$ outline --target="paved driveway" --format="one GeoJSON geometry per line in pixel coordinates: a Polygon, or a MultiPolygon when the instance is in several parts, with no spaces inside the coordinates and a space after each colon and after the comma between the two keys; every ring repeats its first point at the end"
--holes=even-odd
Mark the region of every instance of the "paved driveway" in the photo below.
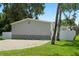
{"type": "Polygon", "coordinates": [[[8,39],[6,40],[1,40],[0,43],[0,51],[3,50],[11,50],[20,49],[33,47],[42,45],[50,41],[48,40],[17,40],[11,39],[13,40],[8,39]]]}

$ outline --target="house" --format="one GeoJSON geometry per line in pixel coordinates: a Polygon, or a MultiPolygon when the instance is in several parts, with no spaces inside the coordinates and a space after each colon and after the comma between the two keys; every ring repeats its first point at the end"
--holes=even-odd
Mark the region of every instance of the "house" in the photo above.
{"type": "Polygon", "coordinates": [[[51,37],[52,32],[53,28],[53,25],[55,25],[51,22],[40,20],[28,18],[24,19],[13,23],[11,24],[12,30],[12,38],[15,39],[50,39],[51,37]]]}
{"type": "MultiPolygon", "coordinates": [[[[28,18],[21,20],[10,24],[12,25],[11,28],[12,26],[12,31],[10,32],[3,32],[2,36],[4,37],[2,38],[9,39],[13,39],[11,38],[16,39],[46,39],[44,40],[52,38],[53,34],[54,30],[53,32],[55,24],[54,22],[51,22],[40,20],[28,18]]],[[[61,26],[60,30],[60,34],[59,38],[62,40],[73,40],[73,39],[76,34],[77,33],[73,30],[69,30],[68,28],[69,27],[61,26]]]]}

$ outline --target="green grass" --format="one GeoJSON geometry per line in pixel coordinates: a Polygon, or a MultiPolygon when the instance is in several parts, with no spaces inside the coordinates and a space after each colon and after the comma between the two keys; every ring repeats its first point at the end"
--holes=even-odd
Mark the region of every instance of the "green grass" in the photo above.
{"type": "Polygon", "coordinates": [[[24,49],[16,50],[2,51],[0,51],[0,55],[13,56],[79,56],[79,36],[77,36],[76,39],[76,41],[62,41],[56,42],[56,45],[51,45],[50,42],[48,43],[37,47],[24,49]]]}
{"type": "Polygon", "coordinates": [[[76,35],[76,40],[79,40],[79,34],[77,37],[76,35]]]}

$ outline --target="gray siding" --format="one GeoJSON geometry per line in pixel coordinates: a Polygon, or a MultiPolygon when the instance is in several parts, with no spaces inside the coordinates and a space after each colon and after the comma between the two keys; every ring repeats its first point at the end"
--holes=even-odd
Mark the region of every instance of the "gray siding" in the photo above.
{"type": "Polygon", "coordinates": [[[42,40],[46,40],[50,39],[50,36],[46,35],[12,35],[12,38],[15,39],[36,39],[34,40],[38,39],[42,40]]]}
{"type": "Polygon", "coordinates": [[[51,35],[51,23],[47,22],[42,22],[30,20],[25,20],[27,21],[23,21],[19,23],[15,24],[12,25],[12,38],[16,38],[21,39],[19,38],[24,39],[22,38],[27,39],[33,39],[31,38],[36,39],[49,39],[51,35]]]}

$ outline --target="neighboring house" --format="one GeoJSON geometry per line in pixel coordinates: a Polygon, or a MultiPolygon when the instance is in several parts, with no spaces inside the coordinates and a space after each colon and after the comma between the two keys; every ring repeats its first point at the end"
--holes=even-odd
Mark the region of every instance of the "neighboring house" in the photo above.
{"type": "Polygon", "coordinates": [[[13,23],[11,24],[12,26],[12,38],[15,39],[50,39],[51,37],[52,32],[53,30],[54,24],[51,22],[39,20],[35,19],[27,18],[13,23]]]}

